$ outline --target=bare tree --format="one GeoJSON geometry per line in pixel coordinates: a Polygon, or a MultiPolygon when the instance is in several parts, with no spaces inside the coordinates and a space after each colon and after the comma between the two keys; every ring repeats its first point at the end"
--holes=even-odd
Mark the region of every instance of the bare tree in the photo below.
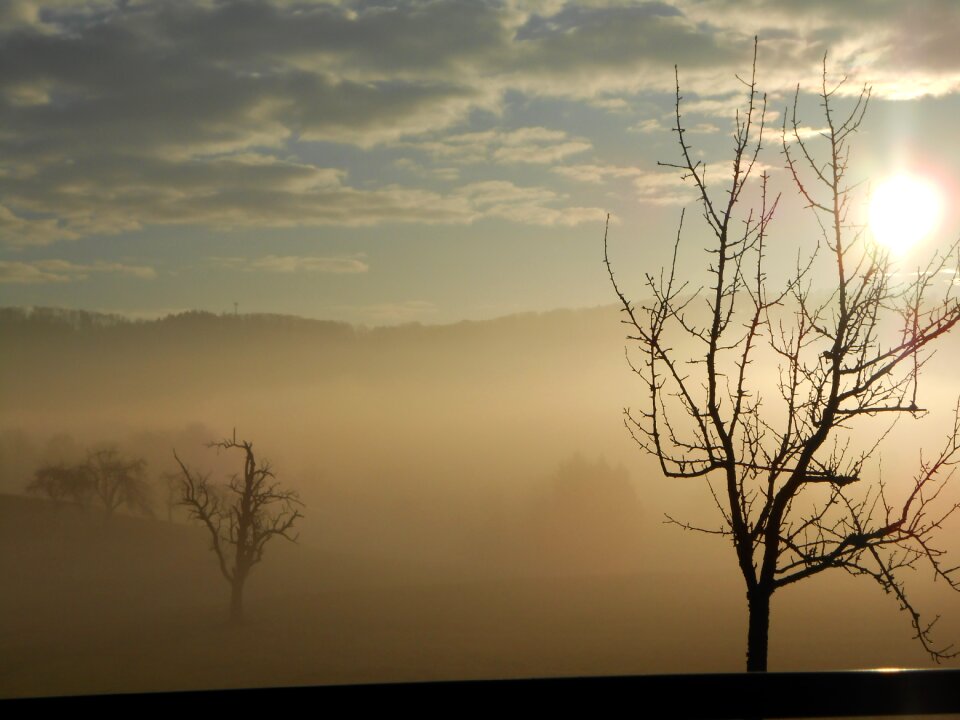
{"type": "Polygon", "coordinates": [[[634,306],[614,277],[605,233],[605,262],[640,361],[627,358],[645,388],[642,410],[625,409],[625,423],[639,446],[656,458],[666,478],[704,479],[723,521],[716,527],[703,527],[668,517],[668,522],[730,539],[745,584],[748,606],[747,670],[767,670],[770,597],[780,589],[833,568],[872,578],[907,612],[922,646],[936,661],[956,654],[935,642],[902,583],[902,571],[924,562],[955,589],[960,587],[936,542],[937,531],[958,506],[937,498],[960,457],[960,413],[956,412],[940,452],[922,459],[915,477],[890,484],[881,478],[875,456],[891,425],[864,441],[852,432],[866,424],[926,413],[917,405],[920,374],[930,346],[960,322],[960,303],[953,294],[958,250],[957,242],[916,273],[897,272],[889,253],[874,242],[863,225],[854,223],[855,187],[848,179],[849,143],[863,121],[871,91],[866,86],[848,101],[853,110],[838,118],[840,84],[830,85],[825,60],[820,96],[825,126],[820,138],[808,141],[797,116],[798,87],[791,113],[786,113],[780,139],[790,176],[821,230],[783,285],[774,288],[768,278],[768,238],[778,201],[768,190],[769,178],[758,161],[765,138],[766,97],[756,90],[756,46],[745,106],[736,116],[732,170],[723,193],[708,185],[705,165],[695,159],[685,134],[677,74],[675,126],[682,160],[669,164],[694,185],[709,234],[709,285],[696,290],[680,277],[681,214],[671,267],[644,277],[649,300],[634,306]],[[764,367],[774,369],[776,379],[764,385],[764,367]],[[815,286],[828,278],[826,292],[815,286]]]}
{"type": "Polygon", "coordinates": [[[212,485],[208,475],[201,475],[189,469],[174,451],[174,456],[181,470],[181,504],[186,507],[191,516],[203,523],[210,533],[212,550],[216,555],[221,572],[231,587],[230,621],[239,625],[243,620],[243,593],[246,581],[253,567],[262,560],[266,544],[277,536],[296,542],[296,536],[291,534],[295,523],[302,516],[295,506],[302,506],[297,492],[281,489],[269,464],[256,461],[251,441],[237,440],[235,432],[233,436],[207,446],[227,450],[240,450],[244,456],[243,475],[234,475],[226,486],[212,485]]]}
{"type": "Polygon", "coordinates": [[[90,490],[103,507],[108,517],[112,515],[117,508],[124,506],[133,511],[152,516],[153,512],[149,485],[145,477],[146,461],[141,458],[133,459],[122,457],[114,445],[90,451],[85,466],[85,472],[89,480],[90,490]]]}
{"type": "Polygon", "coordinates": [[[67,500],[82,506],[88,500],[91,488],[90,483],[90,477],[85,464],[69,466],[63,463],[43,465],[34,472],[34,477],[25,488],[28,493],[42,495],[56,502],[67,500]]]}
{"type": "Polygon", "coordinates": [[[83,506],[92,500],[102,506],[108,519],[120,507],[146,515],[152,515],[152,506],[149,486],[145,478],[146,460],[124,458],[114,445],[89,451],[85,462],[73,465],[59,464],[41,466],[37,469],[32,480],[26,488],[28,492],[44,495],[53,500],[69,500],[83,506]]]}

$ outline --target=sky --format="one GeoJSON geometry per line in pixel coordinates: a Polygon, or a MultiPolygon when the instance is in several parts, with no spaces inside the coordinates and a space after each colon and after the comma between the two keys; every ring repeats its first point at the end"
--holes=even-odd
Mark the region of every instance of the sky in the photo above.
{"type": "Polygon", "coordinates": [[[868,113],[852,148],[851,173],[868,188],[905,169],[934,179],[947,209],[925,249],[952,239],[960,225],[955,199],[960,181],[960,147],[955,130],[960,86],[960,6],[953,2],[715,0],[558,2],[553,0],[386,2],[99,0],[6,0],[0,4],[0,305],[61,306],[147,318],[189,310],[285,313],[361,324],[436,323],[616,302],[603,265],[604,222],[609,212],[611,255],[629,291],[643,292],[639,279],[670,261],[681,208],[689,208],[679,258],[685,268],[706,268],[693,190],[677,170],[657,164],[678,162],[675,104],[679,77],[682,121],[695,158],[707,165],[711,191],[721,196],[729,168],[737,107],[743,107],[757,37],[756,87],[767,94],[767,124],[760,161],[781,201],[772,229],[772,255],[793,258],[812,227],[784,166],[779,129],[798,89],[799,126],[815,147],[824,124],[818,100],[826,54],[831,87],[847,76],[834,98],[838,111],[848,108],[866,83],[873,90],[868,113]]]}

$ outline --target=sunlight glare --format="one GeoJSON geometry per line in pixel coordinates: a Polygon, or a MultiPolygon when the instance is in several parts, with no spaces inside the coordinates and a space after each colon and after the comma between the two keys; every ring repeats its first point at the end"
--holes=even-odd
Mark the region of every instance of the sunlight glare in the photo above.
{"type": "Polygon", "coordinates": [[[881,183],[872,196],[869,209],[869,223],[875,239],[894,254],[903,254],[934,230],[940,220],[941,208],[941,197],[938,188],[925,178],[904,174],[891,177],[881,183]]]}

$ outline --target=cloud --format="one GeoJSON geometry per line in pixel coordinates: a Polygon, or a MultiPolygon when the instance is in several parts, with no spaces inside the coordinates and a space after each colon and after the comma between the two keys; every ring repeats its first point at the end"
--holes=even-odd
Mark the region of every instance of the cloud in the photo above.
{"type": "Polygon", "coordinates": [[[590,208],[565,208],[566,196],[539,186],[522,186],[506,181],[467,184],[444,193],[395,184],[369,189],[346,185],[344,171],[260,155],[246,154],[195,160],[189,163],[151,158],[134,159],[119,158],[38,168],[34,174],[20,178],[0,177],[0,189],[12,206],[23,208],[23,215],[0,214],[0,224],[8,230],[3,239],[9,244],[44,244],[57,239],[134,231],[150,225],[202,226],[222,230],[253,227],[374,226],[390,223],[467,224],[491,217],[527,224],[566,225],[587,221],[602,211],[590,208]]]}
{"type": "MultiPolygon", "coordinates": [[[[42,245],[61,240],[78,238],[79,234],[65,228],[60,220],[56,217],[27,218],[18,216],[10,208],[0,204],[0,241],[15,245],[42,245]]],[[[4,178],[0,174],[0,187],[4,178]]]]}
{"type": "MultiPolygon", "coordinates": [[[[45,5],[45,31],[28,26],[0,41],[0,96],[6,103],[4,156],[5,161],[43,158],[53,162],[82,153],[151,155],[187,159],[201,155],[283,147],[292,139],[342,142],[368,147],[453,126],[478,109],[499,113],[506,91],[585,98],[616,109],[624,107],[623,91],[670,86],[672,61],[727,74],[734,58],[738,67],[749,43],[698,26],[680,10],[661,3],[584,8],[564,6],[554,13],[529,13],[499,2],[399,2],[387,7],[362,2],[297,4],[253,0],[242,3],[175,3],[146,0],[133,6],[99,5],[84,12],[71,4],[45,5]]],[[[518,162],[548,162],[541,150],[530,154],[518,150],[511,156],[518,162]]],[[[558,152],[560,157],[587,148],[584,138],[573,138],[558,152]]],[[[505,149],[498,159],[512,161],[505,149]]]]}
{"type": "Polygon", "coordinates": [[[960,58],[953,30],[960,21],[960,6],[950,0],[936,0],[910,5],[889,1],[853,0],[841,3],[819,0],[803,3],[785,3],[774,0],[680,0],[677,5],[686,12],[695,13],[701,21],[724,28],[754,27],[760,38],[760,67],[762,86],[772,91],[788,90],[799,82],[804,91],[819,92],[823,57],[827,54],[830,68],[838,79],[846,74],[850,81],[839,93],[856,94],[863,83],[871,84],[877,97],[905,99],[928,95],[945,95],[960,90],[960,58]]]}
{"type": "MultiPolygon", "coordinates": [[[[603,213],[595,208],[567,207],[568,198],[547,188],[534,201],[516,184],[514,199],[490,203],[468,185],[440,193],[429,182],[459,182],[458,166],[477,164],[530,168],[562,162],[601,145],[580,131],[563,130],[533,113],[528,127],[473,131],[481,123],[520,124],[507,110],[536,99],[582,102],[615,114],[633,106],[640,94],[672,97],[677,64],[691,133],[716,133],[742,102],[745,89],[735,75],[750,71],[754,33],[759,34],[759,87],[785,95],[800,80],[805,90],[816,90],[824,52],[830,50],[830,66],[852,78],[843,91],[853,93],[868,79],[879,97],[911,97],[960,91],[960,55],[953,31],[960,23],[960,5],[943,0],[914,5],[871,1],[787,3],[764,0],[597,1],[589,3],[502,1],[293,2],[278,0],[223,2],[12,0],[0,7],[0,242],[19,245],[44,244],[93,235],[135,231],[151,225],[194,225],[223,230],[237,227],[356,226],[395,222],[468,223],[485,217],[549,225],[584,222],[603,213]],[[422,171],[427,188],[377,181],[350,186],[346,166],[320,159],[330,143],[363,149],[370,166],[384,153],[421,153],[443,166],[422,171]]],[[[635,125],[638,133],[669,130],[670,122],[661,116],[635,125]]],[[[666,196],[644,184],[638,191],[650,198],[666,196]]]]}
{"type": "Polygon", "coordinates": [[[394,166],[402,169],[416,176],[423,177],[434,178],[441,181],[450,182],[458,180],[461,174],[460,168],[448,166],[444,167],[428,167],[413,160],[405,157],[394,161],[394,166]]]}
{"type": "Polygon", "coordinates": [[[304,139],[345,141],[365,146],[460,121],[472,108],[495,108],[500,94],[479,83],[462,83],[453,66],[474,48],[486,48],[496,40],[481,31],[499,32],[494,7],[461,8],[459,3],[402,3],[393,11],[372,7],[358,10],[326,4],[289,6],[260,1],[209,4],[151,1],[85,14],[69,8],[47,8],[55,33],[27,28],[0,41],[0,95],[16,110],[6,119],[6,130],[43,138],[45,153],[85,149],[186,156],[262,147],[278,147],[295,134],[304,139]],[[23,97],[41,99],[45,96],[56,101],[23,103],[23,97]],[[426,42],[422,34],[432,26],[438,28],[426,42]]]}
{"type": "Polygon", "coordinates": [[[824,137],[828,136],[830,131],[828,127],[824,127],[816,128],[809,126],[798,125],[796,129],[788,128],[785,139],[788,143],[796,142],[798,135],[800,140],[806,140],[823,136],[824,137]]]}
{"type": "Polygon", "coordinates": [[[651,171],[641,173],[633,178],[632,182],[639,201],[655,205],[687,205],[696,198],[696,192],[692,182],[684,180],[682,176],[675,171],[669,172],[658,172],[651,171]]]}
{"type": "Polygon", "coordinates": [[[28,0],[6,0],[0,7],[0,32],[7,32],[23,28],[35,28],[41,25],[39,3],[28,0]]]}
{"type": "Polygon", "coordinates": [[[691,182],[684,181],[682,175],[675,171],[652,171],[633,167],[590,165],[574,165],[554,168],[554,172],[575,181],[593,184],[599,184],[614,180],[629,180],[637,195],[638,201],[656,205],[686,205],[696,198],[695,190],[691,182]]]}
{"type": "Polygon", "coordinates": [[[90,264],[79,264],[64,260],[50,259],[30,262],[10,261],[0,261],[0,284],[17,284],[21,285],[34,284],[65,283],[86,280],[93,274],[117,274],[142,279],[151,279],[156,277],[156,272],[152,267],[111,262],[98,262],[90,264]]]}
{"type": "Polygon", "coordinates": [[[289,256],[268,255],[256,258],[216,257],[208,258],[212,265],[251,271],[261,271],[287,274],[300,272],[334,274],[357,274],[369,272],[369,265],[358,257],[289,256]]]}
{"type": "Polygon", "coordinates": [[[591,106],[602,108],[611,112],[619,113],[628,112],[631,107],[629,102],[625,99],[621,97],[603,97],[599,98],[593,98],[589,100],[591,106]]]}
{"type": "Polygon", "coordinates": [[[629,131],[646,134],[658,132],[668,132],[672,129],[658,118],[648,118],[636,124],[628,129],[629,131]]]}
{"type": "MultiPolygon", "coordinates": [[[[675,118],[671,117],[669,122],[656,118],[648,118],[628,128],[629,132],[648,134],[660,132],[673,132],[676,124],[675,118]]],[[[709,122],[701,122],[690,124],[685,122],[683,127],[686,134],[711,134],[719,132],[720,128],[716,124],[709,122]]],[[[728,113],[726,110],[718,116],[723,117],[734,117],[737,112],[728,113]]],[[[774,118],[776,114],[768,111],[766,116],[768,121],[774,118]]],[[[688,108],[684,107],[684,113],[688,112],[688,108]]],[[[736,107],[735,103],[730,107],[736,107]]]]}
{"type": "MultiPolygon", "coordinates": [[[[700,122],[685,128],[686,132],[694,134],[711,134],[719,132],[720,128],[715,124],[707,122],[700,122]]],[[[776,117],[776,113],[768,112],[766,116],[767,120],[770,121],[776,117]]]]}
{"type": "MultiPolygon", "coordinates": [[[[692,181],[684,179],[684,173],[676,169],[650,170],[635,167],[594,165],[573,165],[554,168],[554,172],[574,181],[592,184],[601,184],[616,180],[627,180],[633,188],[639,202],[655,205],[686,205],[697,199],[697,190],[692,181]]],[[[715,167],[711,165],[708,175],[710,193],[721,192],[722,183],[729,183],[732,177],[732,168],[724,162],[715,167]]],[[[753,183],[763,174],[777,169],[758,161],[754,164],[750,179],[753,183]]]]}
{"type": "Polygon", "coordinates": [[[615,166],[606,166],[590,164],[576,165],[560,166],[553,168],[554,172],[570,179],[582,182],[596,184],[602,183],[610,179],[630,178],[644,175],[644,171],[638,168],[615,166]]]}
{"type": "Polygon", "coordinates": [[[586,138],[571,138],[566,132],[542,127],[525,127],[509,131],[494,130],[448,135],[438,139],[407,142],[397,145],[423,151],[445,162],[455,162],[463,164],[480,163],[515,164],[546,164],[555,163],[569,156],[581,153],[591,149],[592,145],[586,138]]]}
{"type": "Polygon", "coordinates": [[[462,198],[482,216],[502,219],[522,224],[552,226],[571,226],[594,221],[602,221],[606,216],[606,212],[599,208],[562,206],[558,208],[550,206],[564,198],[554,191],[539,187],[519,187],[508,181],[485,181],[468,185],[458,189],[457,195],[462,198]]]}
{"type": "Polygon", "coordinates": [[[677,6],[659,2],[599,3],[587,7],[570,3],[552,13],[532,13],[517,31],[514,45],[504,59],[504,71],[516,85],[528,91],[575,97],[593,97],[616,92],[634,92],[644,89],[670,90],[673,86],[673,64],[679,62],[689,69],[710,70],[728,66],[741,55],[739,33],[723,32],[697,24],[677,6]]]}

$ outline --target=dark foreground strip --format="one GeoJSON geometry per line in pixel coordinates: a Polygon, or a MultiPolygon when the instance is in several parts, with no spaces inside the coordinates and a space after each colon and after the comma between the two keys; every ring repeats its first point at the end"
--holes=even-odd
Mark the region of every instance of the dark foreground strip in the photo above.
{"type": "Polygon", "coordinates": [[[634,717],[744,718],[850,717],[960,713],[960,670],[869,670],[813,673],[747,673],[634,676],[438,682],[252,689],[86,696],[6,700],[0,704],[0,710],[59,711],[69,706],[74,711],[96,706],[112,710],[135,709],[224,711],[230,709],[289,709],[289,703],[304,704],[326,714],[335,708],[377,715],[405,712],[452,717],[465,712],[494,717],[520,709],[582,713],[591,717],[621,714],[626,707],[634,717]]]}

